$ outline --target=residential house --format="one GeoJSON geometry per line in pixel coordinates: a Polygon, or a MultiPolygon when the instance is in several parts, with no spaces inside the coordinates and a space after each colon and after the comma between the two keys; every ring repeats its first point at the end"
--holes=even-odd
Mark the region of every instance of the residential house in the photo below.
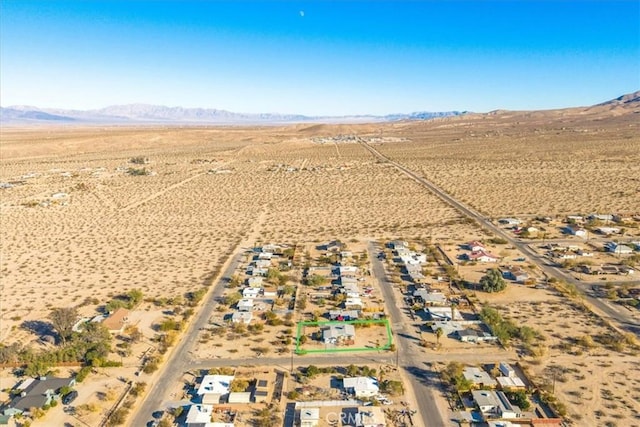
{"type": "Polygon", "coordinates": [[[521,378],[517,377],[500,376],[495,378],[496,379],[501,389],[506,390],[521,390],[526,388],[524,383],[521,378]]]}
{"type": "Polygon", "coordinates": [[[54,400],[60,398],[60,389],[63,387],[73,387],[76,383],[74,378],[64,378],[43,377],[39,378],[29,378],[25,380],[13,390],[18,394],[3,408],[3,414],[9,416],[23,414],[33,408],[41,408],[49,404],[54,400]]]}
{"type": "Polygon", "coordinates": [[[315,427],[319,424],[320,418],[320,408],[303,408],[300,410],[299,419],[300,420],[299,427],[315,427]]]}
{"type": "Polygon", "coordinates": [[[426,283],[427,281],[427,277],[422,274],[422,272],[409,272],[409,276],[411,281],[414,283],[419,284],[426,283]]]}
{"type": "Polygon", "coordinates": [[[426,305],[430,306],[437,305],[442,306],[447,304],[447,298],[443,293],[439,292],[430,292],[425,289],[419,289],[413,292],[413,297],[426,305]]]}
{"type": "Polygon", "coordinates": [[[242,290],[243,299],[244,298],[250,299],[253,298],[257,298],[260,292],[260,288],[247,287],[242,290]]]}
{"type": "Polygon", "coordinates": [[[485,419],[488,418],[494,418],[513,419],[522,417],[522,413],[519,407],[510,403],[504,392],[489,390],[473,390],[472,393],[473,398],[485,419]]]}
{"type": "Polygon", "coordinates": [[[196,404],[192,404],[188,410],[185,422],[187,427],[213,427],[212,417],[213,409],[213,405],[196,404]]]}
{"type": "Polygon", "coordinates": [[[587,219],[593,220],[597,220],[607,222],[613,221],[614,217],[614,215],[608,214],[592,214],[587,217],[587,219]]]}
{"type": "Polygon", "coordinates": [[[230,392],[228,396],[227,402],[230,404],[246,404],[251,403],[251,397],[252,393],[250,392],[230,392]]]}
{"type": "Polygon", "coordinates": [[[231,319],[233,323],[237,323],[250,324],[253,318],[253,313],[245,311],[237,311],[232,314],[232,315],[231,319]]]}
{"type": "Polygon", "coordinates": [[[620,229],[615,227],[597,227],[595,231],[603,235],[609,235],[616,234],[620,233],[620,229]]]}
{"type": "Polygon", "coordinates": [[[239,311],[243,311],[247,312],[248,311],[252,311],[254,306],[254,299],[244,298],[237,302],[237,310],[239,311]]]}
{"type": "Polygon", "coordinates": [[[397,250],[402,248],[404,249],[409,247],[409,246],[408,242],[399,240],[396,240],[389,242],[388,247],[393,250],[397,250]]]}
{"type": "Polygon", "coordinates": [[[322,331],[322,338],[325,344],[337,345],[342,344],[348,344],[352,343],[355,337],[355,329],[353,325],[349,324],[332,324],[325,327],[322,331]]]}
{"type": "Polygon", "coordinates": [[[517,375],[515,371],[512,366],[505,362],[501,362],[498,366],[499,371],[505,376],[508,377],[517,377],[517,375]]]}
{"type": "Polygon", "coordinates": [[[411,253],[412,253],[409,249],[404,247],[401,247],[394,250],[395,254],[401,259],[405,257],[410,257],[411,253]]]}
{"type": "Polygon", "coordinates": [[[255,267],[267,269],[272,266],[272,264],[270,260],[266,259],[257,259],[259,260],[254,260],[252,263],[255,267]]]}
{"type": "Polygon", "coordinates": [[[333,252],[337,253],[342,251],[345,250],[346,246],[345,244],[337,240],[335,240],[330,242],[323,247],[323,249],[329,252],[333,252]]]}
{"type": "Polygon", "coordinates": [[[354,277],[356,276],[358,271],[358,267],[356,266],[341,266],[337,269],[339,270],[339,274],[341,277],[354,277]]]}
{"type": "Polygon", "coordinates": [[[251,265],[247,267],[247,269],[246,274],[249,275],[253,276],[266,277],[268,272],[267,268],[259,267],[252,265],[251,265]]]}
{"type": "Polygon", "coordinates": [[[384,413],[381,407],[373,406],[365,406],[363,407],[358,407],[358,411],[355,418],[355,427],[386,427],[386,421],[384,413]]]}
{"type": "Polygon", "coordinates": [[[503,278],[514,281],[518,283],[524,283],[529,277],[527,272],[520,267],[516,266],[508,266],[504,267],[501,267],[500,270],[502,274],[503,278]]]}
{"type": "Polygon", "coordinates": [[[473,252],[487,251],[486,250],[486,248],[483,243],[482,243],[478,241],[472,241],[464,244],[464,247],[469,250],[473,252]]]}
{"type": "Polygon", "coordinates": [[[110,333],[115,334],[123,333],[122,332],[128,320],[129,312],[130,311],[122,307],[117,309],[112,313],[108,317],[102,321],[102,324],[108,329],[110,333]]]}
{"type": "Polygon", "coordinates": [[[428,317],[432,320],[437,321],[447,320],[448,321],[456,319],[462,319],[462,316],[458,309],[454,307],[447,307],[431,306],[424,309],[427,313],[428,317]],[[453,314],[453,319],[451,318],[453,314]]]}
{"type": "Polygon", "coordinates": [[[492,388],[497,386],[497,381],[491,377],[491,375],[485,371],[477,367],[464,367],[463,374],[464,378],[473,383],[474,387],[481,388],[490,387],[492,388]]]}
{"type": "Polygon", "coordinates": [[[234,375],[205,375],[197,391],[197,395],[201,397],[201,403],[206,404],[217,404],[222,402],[228,398],[230,385],[234,378],[234,375]]]}
{"type": "Polygon", "coordinates": [[[489,341],[494,341],[498,339],[491,334],[473,329],[467,329],[457,330],[455,334],[461,342],[473,342],[475,343],[489,341]]]}
{"type": "Polygon", "coordinates": [[[341,288],[341,293],[346,294],[347,298],[356,298],[360,297],[360,291],[358,285],[355,283],[349,283],[345,285],[344,285],[342,289],[341,288]]]}
{"type": "Polygon", "coordinates": [[[273,298],[277,297],[278,293],[278,291],[277,287],[273,286],[267,286],[262,289],[263,296],[266,298],[273,298]]]}
{"type": "Polygon", "coordinates": [[[605,250],[612,253],[617,254],[629,254],[633,253],[633,249],[631,247],[613,242],[609,242],[604,245],[605,250]]]}
{"type": "Polygon", "coordinates": [[[358,377],[347,377],[343,379],[343,386],[346,391],[352,394],[356,397],[370,397],[375,396],[379,394],[379,387],[377,379],[372,377],[365,377],[362,376],[358,377]]]}
{"type": "Polygon", "coordinates": [[[348,310],[362,310],[363,306],[363,303],[361,298],[357,297],[349,297],[345,300],[344,304],[344,308],[348,310]]]}
{"type": "Polygon", "coordinates": [[[354,276],[341,276],[340,279],[340,284],[341,286],[352,285],[357,285],[357,278],[354,276]]]}
{"type": "Polygon", "coordinates": [[[477,252],[471,252],[470,254],[466,254],[466,258],[470,261],[481,262],[497,262],[500,258],[488,252],[483,251],[479,251],[477,252]]]}
{"type": "Polygon", "coordinates": [[[341,321],[356,320],[359,318],[359,310],[344,310],[340,309],[338,310],[329,310],[329,319],[333,320],[341,321]]]}
{"type": "Polygon", "coordinates": [[[404,268],[405,268],[406,273],[410,275],[415,274],[422,274],[422,267],[419,263],[417,264],[405,264],[404,268]]]}
{"type": "Polygon", "coordinates": [[[581,227],[575,226],[571,226],[571,225],[564,228],[565,232],[571,235],[575,235],[575,236],[583,238],[587,238],[588,235],[587,230],[581,227]]]}

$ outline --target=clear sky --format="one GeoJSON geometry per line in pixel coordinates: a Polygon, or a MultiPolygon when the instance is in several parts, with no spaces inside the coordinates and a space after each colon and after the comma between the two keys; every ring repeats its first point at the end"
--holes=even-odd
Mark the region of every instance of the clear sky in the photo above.
{"type": "Polygon", "coordinates": [[[272,112],[320,115],[377,114],[419,111],[467,110],[480,112],[496,109],[542,109],[593,104],[640,89],[640,0],[614,1],[483,1],[322,1],[92,1],[0,0],[0,104],[87,109],[116,104],[145,103],[173,106],[218,108],[238,112],[272,112]]]}

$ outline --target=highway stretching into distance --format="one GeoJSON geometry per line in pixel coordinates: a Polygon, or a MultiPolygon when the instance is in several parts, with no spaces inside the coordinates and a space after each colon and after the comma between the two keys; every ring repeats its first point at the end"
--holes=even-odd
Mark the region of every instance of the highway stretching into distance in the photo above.
{"type": "Polygon", "coordinates": [[[365,141],[361,140],[358,142],[375,157],[384,162],[391,164],[406,175],[425,187],[442,200],[467,217],[474,220],[482,227],[487,229],[508,242],[522,253],[528,256],[532,262],[538,266],[548,277],[553,277],[574,285],[583,295],[588,302],[611,320],[613,324],[622,330],[629,331],[640,337],[640,323],[623,307],[615,307],[599,298],[590,295],[590,288],[593,284],[580,281],[554,265],[547,264],[549,261],[532,249],[529,242],[525,242],[507,232],[491,222],[488,218],[477,211],[456,199],[434,184],[410,169],[382,154],[365,141]]]}

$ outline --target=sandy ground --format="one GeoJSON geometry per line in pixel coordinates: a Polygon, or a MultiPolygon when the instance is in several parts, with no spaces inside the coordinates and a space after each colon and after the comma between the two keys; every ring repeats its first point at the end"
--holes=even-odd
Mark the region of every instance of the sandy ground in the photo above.
{"type": "Polygon", "coordinates": [[[637,415],[640,411],[640,367],[637,350],[624,349],[617,351],[598,342],[598,336],[605,335],[611,332],[598,318],[584,312],[579,304],[570,301],[551,290],[531,289],[511,285],[503,294],[492,294],[476,293],[480,300],[498,308],[504,317],[514,320],[517,324],[530,326],[544,334],[545,353],[542,357],[521,359],[522,365],[526,367],[535,383],[553,389],[554,369],[559,369],[555,375],[555,392],[559,400],[567,406],[569,417],[581,426],[600,426],[610,422],[614,425],[624,426],[639,425],[637,415]],[[593,348],[586,348],[577,343],[578,339],[589,336],[594,340],[593,348]]]}
{"type": "MultiPolygon", "coordinates": [[[[0,341],[34,343],[40,337],[25,327],[28,321],[45,319],[52,308],[74,305],[89,313],[115,295],[137,287],[149,297],[173,297],[202,286],[237,242],[256,229],[261,240],[291,243],[355,238],[388,240],[394,238],[471,240],[482,235],[459,231],[468,226],[454,210],[388,165],[378,163],[356,143],[317,143],[317,138],[356,133],[364,137],[386,136],[374,142],[382,152],[425,175],[446,190],[489,215],[557,215],[575,213],[637,211],[640,164],[637,122],[632,114],[609,120],[557,115],[497,113],[493,116],[471,116],[426,122],[379,125],[324,125],[257,128],[79,128],[3,129],[0,150],[0,182],[14,185],[0,190],[1,263],[0,341]],[[147,157],[149,176],[132,176],[126,172],[135,156],[147,157]]],[[[599,423],[619,415],[623,421],[638,409],[636,369],[630,374],[612,376],[606,398],[592,398],[593,411],[603,411],[599,423]],[[617,396],[629,389],[634,401],[612,402],[609,393],[617,396]]],[[[546,328],[568,336],[575,330],[559,326],[560,312],[569,309],[564,299],[550,294],[550,312],[545,316],[530,315],[522,322],[551,322],[546,328]]],[[[604,372],[597,363],[632,363],[632,357],[609,352],[597,357],[567,360],[565,367],[584,362],[581,371],[604,372]]],[[[512,294],[513,286],[495,302],[524,312],[531,305],[530,294],[512,294]]],[[[550,361],[570,357],[555,348],[549,331],[549,354],[532,369],[542,375],[550,361]]],[[[575,399],[563,385],[556,385],[573,415],[581,416],[575,399]]],[[[581,330],[597,333],[598,324],[584,323],[581,330]]],[[[593,390],[592,376],[586,376],[584,387],[593,390]]],[[[579,322],[580,313],[566,312],[579,322]]],[[[606,353],[597,347],[589,352],[606,353]]],[[[583,414],[584,423],[593,418],[583,414]]]]}
{"type": "Polygon", "coordinates": [[[419,129],[409,123],[401,125],[387,135],[406,135],[411,141],[378,144],[379,151],[423,174],[454,196],[493,216],[526,214],[543,215],[601,212],[632,212],[638,210],[637,198],[640,187],[640,156],[638,149],[640,142],[637,120],[632,114],[614,120],[590,120],[584,117],[522,112],[436,120],[419,129]]]}

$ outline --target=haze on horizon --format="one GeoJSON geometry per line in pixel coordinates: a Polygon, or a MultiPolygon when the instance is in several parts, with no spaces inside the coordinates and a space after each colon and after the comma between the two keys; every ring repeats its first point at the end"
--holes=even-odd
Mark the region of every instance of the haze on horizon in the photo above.
{"type": "Polygon", "coordinates": [[[77,109],[99,108],[116,104],[141,103],[174,106],[214,108],[246,113],[276,112],[315,115],[387,114],[404,112],[464,110],[480,112],[498,109],[526,110],[591,105],[640,89],[640,2],[633,0],[611,1],[445,1],[356,1],[334,2],[308,1],[59,1],[3,0],[0,4],[0,104],[77,109]]]}

